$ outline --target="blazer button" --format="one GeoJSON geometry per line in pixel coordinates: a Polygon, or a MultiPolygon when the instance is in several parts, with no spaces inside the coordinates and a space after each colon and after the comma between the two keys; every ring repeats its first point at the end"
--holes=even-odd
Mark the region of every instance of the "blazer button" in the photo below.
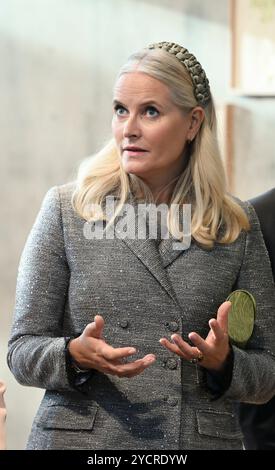
{"type": "Polygon", "coordinates": [[[121,320],[119,323],[119,325],[123,328],[127,328],[129,324],[128,320],[121,320]]]}
{"type": "Polygon", "coordinates": [[[173,370],[177,369],[178,363],[176,359],[172,358],[168,358],[166,363],[166,367],[171,370],[173,370]]]}
{"type": "Polygon", "coordinates": [[[178,331],[179,330],[179,326],[177,322],[175,321],[170,321],[172,322],[167,322],[166,325],[169,330],[169,331],[174,332],[178,331]]]}
{"type": "Polygon", "coordinates": [[[168,397],[167,402],[170,406],[176,406],[178,403],[178,399],[174,397],[168,397]]]}

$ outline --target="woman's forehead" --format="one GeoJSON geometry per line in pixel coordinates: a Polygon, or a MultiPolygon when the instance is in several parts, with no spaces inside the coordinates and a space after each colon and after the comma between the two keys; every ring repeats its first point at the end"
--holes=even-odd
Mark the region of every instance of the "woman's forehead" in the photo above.
{"type": "Polygon", "coordinates": [[[164,83],[159,80],[144,73],[140,72],[132,72],[128,73],[125,73],[120,76],[117,81],[114,88],[114,99],[119,100],[123,98],[135,99],[146,99],[154,101],[171,101],[170,92],[169,88],[164,83]]]}

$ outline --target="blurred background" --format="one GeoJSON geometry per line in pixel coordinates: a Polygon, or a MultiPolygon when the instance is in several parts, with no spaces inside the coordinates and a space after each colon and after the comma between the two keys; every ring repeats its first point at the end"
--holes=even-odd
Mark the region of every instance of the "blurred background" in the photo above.
{"type": "Polygon", "coordinates": [[[195,54],[206,70],[217,106],[219,125],[219,137],[231,191],[243,199],[250,198],[275,186],[275,110],[272,83],[263,82],[261,87],[257,86],[257,73],[249,75],[249,86],[246,86],[246,76],[237,73],[243,60],[239,53],[244,39],[246,57],[254,64],[258,54],[253,54],[255,42],[247,42],[247,37],[254,40],[253,32],[239,31],[240,5],[251,9],[261,23],[263,45],[266,54],[270,54],[270,61],[274,60],[275,43],[268,32],[275,29],[270,27],[275,18],[275,2],[245,0],[0,0],[0,130],[1,146],[0,199],[1,203],[0,256],[1,263],[0,278],[0,378],[7,383],[6,403],[8,408],[8,449],[23,449],[43,391],[24,387],[16,383],[6,365],[7,342],[12,320],[17,270],[20,254],[46,191],[52,186],[73,180],[81,160],[99,149],[110,136],[112,89],[119,68],[131,53],[152,42],[166,40],[180,43],[195,54]]]}

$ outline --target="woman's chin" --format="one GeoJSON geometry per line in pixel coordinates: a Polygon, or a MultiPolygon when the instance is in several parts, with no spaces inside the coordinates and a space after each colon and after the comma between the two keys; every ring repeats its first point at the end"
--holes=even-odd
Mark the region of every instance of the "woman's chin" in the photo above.
{"type": "Polygon", "coordinates": [[[125,164],[127,165],[123,165],[123,167],[124,171],[128,174],[132,174],[137,176],[141,176],[145,174],[148,170],[146,170],[145,166],[138,164],[125,164]]]}

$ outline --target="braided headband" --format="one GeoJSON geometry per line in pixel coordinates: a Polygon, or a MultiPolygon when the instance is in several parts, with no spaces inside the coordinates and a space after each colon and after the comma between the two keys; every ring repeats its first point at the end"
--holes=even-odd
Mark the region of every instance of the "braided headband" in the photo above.
{"type": "Polygon", "coordinates": [[[196,57],[185,48],[175,43],[169,42],[161,42],[157,43],[151,44],[146,49],[162,49],[172,54],[184,65],[188,72],[192,80],[194,89],[194,94],[197,101],[199,105],[205,106],[211,98],[209,82],[203,69],[201,65],[197,60],[196,57]]]}

